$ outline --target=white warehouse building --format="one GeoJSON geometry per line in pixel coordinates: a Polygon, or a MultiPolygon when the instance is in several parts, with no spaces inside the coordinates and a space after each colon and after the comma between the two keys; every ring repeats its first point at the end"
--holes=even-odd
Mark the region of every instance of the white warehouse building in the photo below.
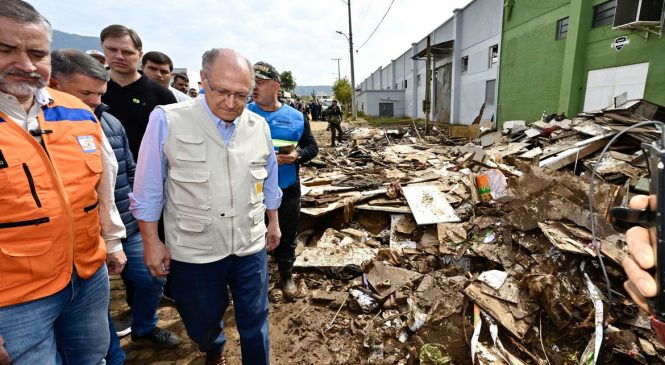
{"type": "Polygon", "coordinates": [[[420,41],[412,44],[410,49],[384,67],[380,67],[361,83],[355,100],[358,110],[369,116],[374,116],[424,118],[423,105],[425,93],[427,38],[430,37],[432,61],[432,104],[430,120],[441,123],[470,124],[479,113],[481,106],[485,104],[482,119],[495,119],[500,37],[501,36],[503,0],[474,0],[462,9],[454,9],[454,15],[420,41]]]}

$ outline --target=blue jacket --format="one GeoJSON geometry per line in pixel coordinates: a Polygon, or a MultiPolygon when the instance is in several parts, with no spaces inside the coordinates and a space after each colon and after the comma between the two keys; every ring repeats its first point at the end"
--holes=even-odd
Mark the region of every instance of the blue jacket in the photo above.
{"type": "Polygon", "coordinates": [[[129,194],[132,190],[136,165],[132,154],[130,150],[127,135],[120,121],[105,110],[110,109],[106,104],[101,104],[94,110],[97,117],[101,122],[102,129],[113,149],[118,165],[118,172],[115,187],[115,203],[126,229],[126,233],[127,237],[139,231],[138,223],[133,216],[129,208],[130,206],[129,194]]]}
{"type": "Polygon", "coordinates": [[[247,109],[258,114],[264,118],[269,126],[274,147],[277,153],[280,147],[289,144],[300,149],[298,153],[300,157],[299,161],[293,164],[284,164],[279,166],[278,173],[278,177],[279,187],[283,190],[292,186],[299,181],[299,163],[303,163],[308,161],[315,157],[318,152],[318,147],[315,140],[311,134],[308,123],[304,121],[303,114],[295,109],[285,104],[275,111],[269,112],[262,110],[256,103],[251,103],[247,105],[247,109]]]}

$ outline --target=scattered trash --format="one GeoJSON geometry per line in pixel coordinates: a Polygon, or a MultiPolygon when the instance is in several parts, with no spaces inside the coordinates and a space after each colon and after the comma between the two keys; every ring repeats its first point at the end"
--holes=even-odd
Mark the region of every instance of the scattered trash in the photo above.
{"type": "MultiPolygon", "coordinates": [[[[470,126],[453,125],[436,128],[428,137],[416,122],[385,129],[353,125],[348,130],[350,139],[335,149],[324,148],[317,161],[302,166],[303,203],[300,231],[295,268],[310,288],[308,315],[315,307],[338,313],[327,316],[323,326],[337,335],[364,335],[362,354],[337,363],[469,363],[469,346],[473,362],[480,364],[613,363],[665,363],[665,349],[650,333],[648,320],[620,289],[624,279],[620,264],[626,254],[624,228],[609,219],[608,210],[632,194],[648,191],[646,163],[640,144],[660,137],[660,130],[645,127],[623,135],[599,164],[591,212],[588,206],[588,176],[609,138],[637,121],[665,117],[665,108],[639,99],[615,107],[568,117],[562,114],[545,114],[541,121],[504,121],[502,130],[493,130],[493,123],[481,120],[470,126]],[[605,286],[591,241],[590,224],[592,215],[613,289],[617,296],[611,306],[601,301],[605,286]],[[471,306],[475,312],[473,324],[468,317],[471,306]],[[490,336],[481,335],[484,321],[490,336]],[[586,261],[585,273],[579,266],[586,261]]],[[[326,344],[334,339],[305,339],[326,344]]]]}
{"type": "Polygon", "coordinates": [[[419,355],[421,365],[444,365],[449,364],[451,360],[450,357],[444,356],[440,348],[433,344],[426,344],[421,347],[419,355]]]}

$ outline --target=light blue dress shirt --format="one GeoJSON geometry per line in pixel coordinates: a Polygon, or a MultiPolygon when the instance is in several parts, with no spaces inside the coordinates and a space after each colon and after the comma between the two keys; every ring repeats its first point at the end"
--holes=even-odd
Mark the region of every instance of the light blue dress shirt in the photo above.
{"type": "MultiPolygon", "coordinates": [[[[168,127],[163,109],[155,108],[149,118],[149,122],[141,143],[139,156],[136,167],[133,191],[129,196],[131,203],[130,208],[135,218],[139,220],[151,222],[158,221],[161,215],[165,199],[164,192],[164,182],[166,178],[168,169],[168,163],[163,151],[164,144],[168,133],[168,127]]],[[[275,210],[279,208],[281,202],[282,192],[278,186],[278,164],[274,153],[269,153],[266,164],[268,175],[264,182],[264,203],[268,210],[275,210]]],[[[231,123],[225,122],[213,114],[206,102],[204,96],[199,99],[204,109],[210,118],[210,122],[215,124],[224,143],[228,145],[237,125],[238,118],[231,123]]],[[[272,143],[270,139],[270,151],[273,151],[272,143]]]]}

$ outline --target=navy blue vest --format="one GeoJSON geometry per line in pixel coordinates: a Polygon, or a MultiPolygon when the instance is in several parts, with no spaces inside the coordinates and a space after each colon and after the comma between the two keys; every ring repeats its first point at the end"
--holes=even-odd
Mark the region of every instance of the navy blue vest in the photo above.
{"type": "Polygon", "coordinates": [[[129,208],[130,206],[129,194],[132,190],[135,166],[134,158],[129,148],[128,140],[124,129],[120,121],[106,111],[109,107],[104,104],[102,104],[96,108],[95,113],[100,121],[104,133],[113,149],[118,165],[118,170],[115,187],[115,203],[126,229],[126,233],[127,237],[139,231],[138,223],[133,216],[129,208]]]}

